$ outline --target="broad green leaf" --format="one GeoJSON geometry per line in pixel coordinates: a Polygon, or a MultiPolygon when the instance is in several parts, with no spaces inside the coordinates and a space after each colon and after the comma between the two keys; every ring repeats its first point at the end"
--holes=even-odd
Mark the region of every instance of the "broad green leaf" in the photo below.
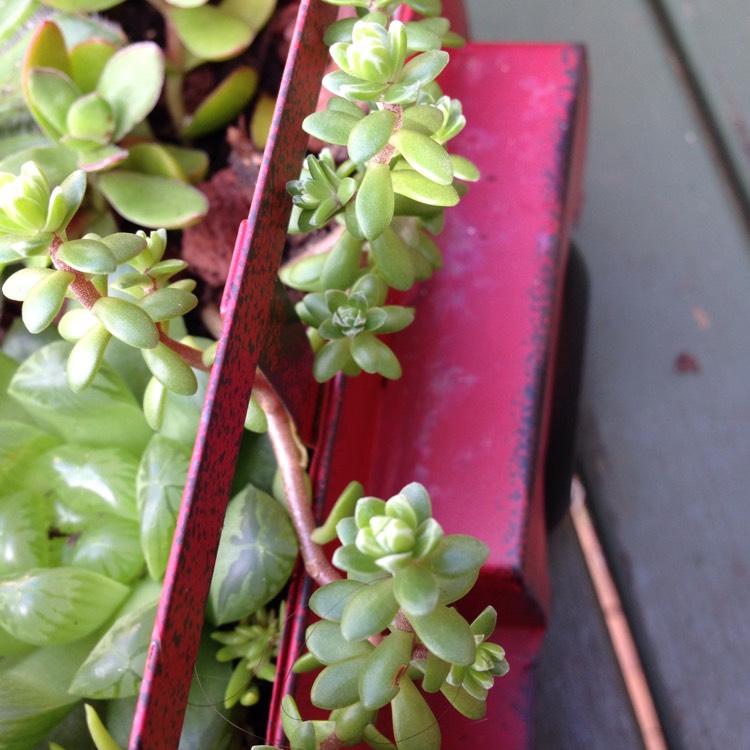
{"type": "Polygon", "coordinates": [[[315,680],[310,692],[310,697],[314,705],[320,708],[331,710],[348,706],[359,701],[358,684],[359,675],[364,666],[366,660],[366,656],[357,656],[338,662],[323,669],[315,680]]]}
{"type": "Polygon", "coordinates": [[[154,42],[137,42],[117,51],[106,63],[97,84],[96,90],[111,106],[115,117],[116,127],[111,141],[116,142],[129,132],[150,113],[157,101],[161,92],[164,76],[164,59],[160,48],[154,42]]]}
{"type": "Polygon", "coordinates": [[[351,159],[358,163],[362,163],[376,156],[388,143],[397,121],[397,117],[395,113],[388,110],[375,110],[362,119],[354,123],[347,140],[342,145],[346,145],[351,159]]]}
{"type": "Polygon", "coordinates": [[[101,242],[108,247],[118,265],[126,263],[134,258],[142,252],[145,248],[147,243],[145,238],[139,235],[126,232],[118,232],[102,237],[101,242]]]}
{"type": "Polygon", "coordinates": [[[250,486],[229,501],[208,599],[208,616],[213,624],[218,625],[240,619],[254,612],[273,598],[287,582],[296,561],[297,541],[290,519],[278,502],[262,491],[250,486]]]}
{"type": "Polygon", "coordinates": [[[408,618],[419,638],[429,650],[444,661],[461,666],[468,666],[473,663],[476,653],[476,646],[474,636],[466,620],[453,608],[442,605],[438,605],[429,615],[423,617],[410,614],[408,618]]]}
{"type": "Polygon", "coordinates": [[[0,422],[9,421],[23,424],[27,424],[29,420],[29,416],[22,406],[11,397],[7,392],[8,386],[18,366],[17,362],[2,352],[0,352],[0,422]]]}
{"type": "Polygon", "coordinates": [[[222,0],[219,6],[221,10],[242,19],[250,25],[256,32],[262,28],[270,20],[277,5],[277,0],[222,0]]]}
{"type": "Polygon", "coordinates": [[[325,142],[343,146],[347,145],[350,134],[359,121],[359,118],[343,112],[328,109],[310,115],[304,119],[302,126],[306,133],[325,142]]]}
{"type": "Polygon", "coordinates": [[[197,306],[198,300],[194,294],[178,288],[162,288],[149,293],[139,302],[139,306],[146,311],[156,323],[185,315],[197,306]]]}
{"type": "Polygon", "coordinates": [[[313,373],[316,380],[321,383],[329,380],[346,367],[351,360],[350,343],[348,339],[339,339],[326,342],[316,354],[313,365],[313,373]]]}
{"type": "Polygon", "coordinates": [[[98,185],[116,212],[136,224],[151,228],[182,228],[198,221],[206,214],[208,206],[206,198],[198,189],[179,181],[158,176],[141,174],[125,170],[118,170],[103,173],[99,176],[98,185]]]}
{"type": "Polygon", "coordinates": [[[92,650],[77,672],[69,688],[73,694],[87,698],[120,698],[137,695],[143,675],[158,603],[158,593],[139,607],[118,617],[92,650]]]}
{"type": "Polygon", "coordinates": [[[155,580],[162,580],[165,575],[178,513],[190,463],[191,450],[188,445],[158,434],[152,437],[142,457],[136,481],[136,489],[141,528],[141,545],[149,572],[155,580]]]}
{"type": "Polygon", "coordinates": [[[182,43],[196,58],[214,61],[226,60],[238,54],[251,43],[255,35],[253,28],[243,20],[214,6],[206,5],[198,8],[170,8],[168,14],[182,43]]]}
{"type": "Polygon", "coordinates": [[[181,131],[182,137],[190,139],[208,134],[232,121],[247,105],[255,94],[258,84],[258,73],[253,69],[245,66],[241,66],[234,69],[201,103],[198,107],[186,120],[181,131]]]}
{"type": "Polygon", "coordinates": [[[322,620],[314,623],[307,628],[306,635],[306,647],[320,663],[329,665],[339,661],[355,657],[368,655],[373,649],[372,644],[365,640],[349,642],[343,639],[340,628],[338,623],[326,620],[322,620]]]}
{"type": "Polygon", "coordinates": [[[341,630],[344,637],[348,640],[359,640],[368,638],[381,632],[387,628],[395,616],[398,610],[398,604],[393,594],[393,579],[389,577],[377,580],[365,586],[351,596],[344,609],[341,622],[341,630]]]}
{"type": "Polygon", "coordinates": [[[362,588],[365,584],[349,579],[343,579],[325,585],[315,591],[310,598],[310,608],[320,617],[331,621],[339,622],[351,596],[362,588]]]}
{"type": "Polygon", "coordinates": [[[444,147],[428,136],[416,131],[402,128],[391,135],[390,142],[402,155],[412,168],[425,177],[441,185],[450,185],[453,180],[453,168],[451,159],[444,147]]]}
{"type": "Polygon", "coordinates": [[[0,682],[0,734],[3,750],[28,750],[43,740],[48,733],[66,716],[79,699],[67,691],[75,673],[96,641],[95,635],[73,643],[32,650],[29,654],[8,657],[3,660],[2,678],[0,682]]]}
{"type": "Polygon", "coordinates": [[[385,637],[367,657],[358,681],[360,699],[364,706],[373,710],[386,706],[398,694],[400,679],[408,668],[411,661],[414,638],[412,633],[400,630],[394,630],[385,637]]]}
{"type": "Polygon", "coordinates": [[[144,572],[145,562],[140,543],[138,523],[116,518],[108,518],[87,525],[80,534],[74,537],[74,543],[65,545],[63,555],[63,563],[95,572],[122,583],[129,584],[144,572]]]}
{"type": "Polygon", "coordinates": [[[456,205],[459,201],[459,196],[455,188],[451,185],[439,185],[416,171],[407,169],[402,169],[392,172],[392,189],[396,193],[428,205],[446,207],[456,205]]]}
{"type": "Polygon", "coordinates": [[[43,276],[26,293],[22,309],[22,320],[31,333],[38,333],[44,330],[52,323],[62,307],[69,286],[75,278],[74,273],[58,270],[43,276]]]}
{"type": "MultiPolygon", "coordinates": [[[[376,712],[367,708],[361,703],[356,703],[350,706],[338,710],[331,716],[335,721],[335,735],[346,747],[363,739],[365,729],[376,719],[376,712]]],[[[387,746],[378,748],[378,750],[387,750],[387,746]]]]}
{"type": "Polygon", "coordinates": [[[408,615],[428,616],[438,604],[439,596],[438,583],[430,571],[423,567],[416,565],[411,565],[398,572],[394,578],[394,594],[400,606],[408,615]]]}
{"type": "Polygon", "coordinates": [[[30,569],[25,575],[0,581],[0,625],[16,638],[40,646],[55,645],[75,641],[94,631],[106,622],[126,597],[129,590],[125,585],[87,570],[70,567],[30,569]]]}
{"type": "Polygon", "coordinates": [[[404,675],[401,679],[399,692],[391,703],[394,735],[398,750],[434,750],[441,746],[441,734],[438,722],[425,700],[410,678],[404,675]]]}
{"type": "Polygon", "coordinates": [[[397,79],[397,84],[404,86],[416,84],[423,86],[429,83],[439,75],[448,63],[449,57],[447,52],[440,50],[433,50],[419,54],[414,57],[403,67],[401,72],[397,79]]]}
{"type": "Polygon", "coordinates": [[[5,493],[14,489],[25,489],[24,475],[31,470],[36,459],[59,442],[57,438],[27,423],[5,421],[0,423],[0,485],[5,493]]]}
{"type": "Polygon", "coordinates": [[[29,568],[46,566],[50,564],[50,542],[48,536],[50,521],[47,499],[34,492],[23,491],[0,496],[0,577],[20,573],[29,568]]]}
{"type": "Polygon", "coordinates": [[[382,234],[370,243],[371,254],[379,273],[387,284],[393,288],[404,291],[410,289],[415,280],[414,268],[408,247],[401,238],[392,228],[388,226],[382,234]]]}
{"type": "Polygon", "coordinates": [[[443,114],[440,109],[431,105],[421,104],[410,107],[404,109],[402,116],[402,127],[425,134],[429,136],[436,132],[443,125],[443,114]]]}
{"type": "Polygon", "coordinates": [[[71,138],[89,141],[101,145],[105,145],[109,143],[113,136],[115,125],[115,117],[111,107],[101,96],[93,92],[79,97],[68,110],[66,120],[66,132],[71,138]]]}
{"type": "Polygon", "coordinates": [[[394,193],[390,168],[387,164],[369,163],[355,200],[355,207],[357,219],[365,238],[372,241],[381,236],[389,226],[393,217],[394,209],[394,193]]]}
{"type": "Polygon", "coordinates": [[[47,345],[33,354],[19,366],[7,390],[32,416],[37,423],[74,443],[91,446],[104,445],[114,448],[123,448],[139,455],[151,434],[140,408],[129,389],[116,372],[105,362],[89,387],[81,393],[72,392],[66,380],[66,360],[71,348],[70,343],[58,341],[47,345]]]}
{"type": "Polygon", "coordinates": [[[128,300],[115,297],[101,297],[92,306],[91,311],[107,329],[114,336],[128,345],[141,349],[153,349],[159,344],[159,333],[157,327],[148,314],[136,304],[128,300]]]}
{"type": "Polygon", "coordinates": [[[81,94],[80,90],[69,77],[62,71],[49,68],[32,68],[29,72],[26,83],[27,99],[30,109],[40,127],[54,140],[58,140],[66,133],[67,127],[66,123],[68,110],[81,94]]]}
{"type": "Polygon", "coordinates": [[[118,165],[120,169],[140,174],[157,176],[182,182],[186,182],[187,178],[180,164],[171,151],[162,144],[149,142],[135,144],[128,149],[128,157],[118,165]]]}
{"type": "Polygon", "coordinates": [[[202,407],[205,397],[209,376],[207,372],[195,371],[195,375],[198,382],[198,388],[192,396],[184,396],[170,391],[165,395],[163,418],[160,430],[161,434],[184,443],[192,448],[197,432],[202,407]]]}
{"type": "Polygon", "coordinates": [[[111,514],[130,521],[137,520],[135,493],[135,481],[138,464],[134,456],[125,450],[116,448],[89,448],[71,444],[57,447],[45,455],[44,463],[56,490],[56,494],[63,503],[78,513],[88,516],[96,516],[102,513],[111,514]]]}

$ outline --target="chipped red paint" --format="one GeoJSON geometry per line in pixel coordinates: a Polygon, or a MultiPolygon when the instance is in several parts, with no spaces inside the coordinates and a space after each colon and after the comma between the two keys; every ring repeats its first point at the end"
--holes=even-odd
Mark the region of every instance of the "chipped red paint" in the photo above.
{"type": "MultiPolygon", "coordinates": [[[[586,67],[583,49],[568,45],[477,45],[452,52],[453,61],[440,81],[446,92],[461,97],[469,126],[450,146],[479,165],[483,178],[447,216],[446,227],[439,239],[445,258],[444,268],[415,293],[416,323],[389,341],[403,365],[404,377],[395,383],[362,377],[344,384],[342,398],[331,400],[321,440],[330,458],[320,462],[316,480],[326,485],[329,503],[352,478],[363,482],[367,493],[386,498],[411,480],[423,482],[431,493],[435,515],[448,533],[470,533],[484,540],[492,550],[474,592],[461,609],[472,618],[487,601],[496,606],[501,624],[494,638],[508,649],[511,671],[490,693],[487,720],[472,723],[454,713],[442,724],[444,748],[483,744],[511,749],[528,747],[533,668],[543,634],[548,604],[543,487],[554,349],[570,227],[579,203],[586,95],[586,67]]],[[[305,599],[297,598],[289,606],[297,617],[279,668],[286,676],[304,632],[305,599]]],[[[302,697],[311,679],[303,677],[296,692],[304,717],[320,716],[302,697]]],[[[268,740],[284,742],[278,715],[271,717],[268,740]]],[[[440,696],[433,703],[438,716],[448,708],[440,696]]]]}
{"type": "Polygon", "coordinates": [[[321,35],[335,17],[336,8],[316,1],[302,0],[274,120],[247,225],[242,226],[224,299],[224,328],[212,373],[163,589],[129,746],[130,750],[174,750],[178,747],[195,657],[203,622],[203,613],[243,428],[244,416],[266,331],[277,273],[285,238],[290,206],[284,184],[298,175],[307,140],[301,129],[301,121],[314,108],[326,57],[321,35]]]}

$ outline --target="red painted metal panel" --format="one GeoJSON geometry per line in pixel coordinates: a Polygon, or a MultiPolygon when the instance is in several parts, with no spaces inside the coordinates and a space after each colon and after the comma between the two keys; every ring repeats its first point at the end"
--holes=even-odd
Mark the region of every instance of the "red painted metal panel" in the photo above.
{"type": "Polygon", "coordinates": [[[307,138],[301,130],[302,119],[314,108],[326,55],[321,34],[334,19],[336,9],[322,2],[302,1],[295,31],[295,41],[287,63],[278,104],[248,221],[241,227],[224,301],[224,328],[210,382],[177,527],[130,740],[130,750],[174,750],[178,744],[202,624],[204,608],[243,429],[244,416],[268,322],[273,290],[286,234],[290,203],[284,187],[287,181],[298,176],[307,138]],[[304,32],[306,44],[299,43],[304,32]]]}
{"type": "MultiPolygon", "coordinates": [[[[580,193],[587,69],[582,48],[568,45],[472,45],[452,54],[454,60],[440,81],[447,93],[461,97],[469,124],[455,143],[455,150],[477,162],[484,177],[448,216],[440,241],[446,266],[416,292],[416,323],[390,340],[403,365],[404,377],[395,383],[362,377],[343,386],[342,399],[334,399],[322,445],[333,444],[330,461],[321,461],[318,479],[329,501],[353,478],[362,481],[368,493],[386,498],[412,479],[423,482],[431,492],[436,517],[449,533],[474,533],[492,549],[475,591],[462,608],[470,618],[488,601],[499,610],[501,625],[495,639],[508,648],[512,671],[491,692],[487,721],[473,723],[453,717],[445,723],[444,746],[451,749],[461,742],[503,741],[503,748],[526,748],[534,661],[542,638],[548,599],[543,503],[543,485],[554,346],[570,227],[580,193]]],[[[289,606],[296,619],[279,669],[286,676],[305,627],[305,599],[300,597],[289,606]]],[[[283,741],[277,717],[272,717],[269,740],[283,741]]],[[[290,678],[278,691],[294,688],[290,678]]],[[[300,700],[304,715],[315,715],[300,700]]],[[[447,704],[435,706],[442,715],[447,704]]]]}

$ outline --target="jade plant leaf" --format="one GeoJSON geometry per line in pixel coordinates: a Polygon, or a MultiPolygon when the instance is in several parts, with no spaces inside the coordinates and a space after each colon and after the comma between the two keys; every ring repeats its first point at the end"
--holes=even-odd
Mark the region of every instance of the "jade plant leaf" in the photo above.
{"type": "Polygon", "coordinates": [[[181,136],[185,138],[194,138],[202,136],[214,131],[232,121],[248,104],[255,94],[258,84],[258,72],[251,68],[244,65],[236,68],[202,101],[198,107],[185,121],[181,130],[181,136]]]}
{"type": "Polygon", "coordinates": [[[408,290],[413,284],[415,280],[414,268],[408,248],[402,239],[391,227],[387,227],[382,234],[370,243],[371,254],[379,273],[389,286],[402,291],[408,290]]]}
{"type": "Polygon", "coordinates": [[[290,520],[286,512],[276,500],[255,487],[249,486],[229,501],[208,600],[208,617],[213,624],[219,625],[240,619],[254,612],[273,598],[285,584],[292,571],[297,556],[297,540],[290,520]]]}
{"type": "Polygon", "coordinates": [[[349,579],[343,579],[328,584],[316,590],[310,598],[310,608],[320,617],[337,622],[341,620],[344,610],[353,594],[361,589],[365,584],[349,579]]]}
{"type": "Polygon", "coordinates": [[[359,656],[367,656],[373,650],[373,646],[367,641],[346,641],[342,637],[339,625],[335,622],[324,620],[312,624],[307,628],[306,637],[306,647],[321,664],[332,664],[339,661],[359,656]]]}
{"type": "Polygon", "coordinates": [[[358,685],[360,699],[364,706],[373,710],[378,709],[388,704],[398,694],[401,674],[405,672],[411,660],[414,637],[412,633],[400,630],[395,630],[386,636],[376,648],[368,655],[359,678],[358,685]]]}
{"type": "Polygon", "coordinates": [[[57,270],[42,277],[34,284],[25,296],[22,311],[23,322],[31,333],[38,333],[44,330],[52,323],[62,307],[69,286],[75,277],[72,272],[57,270]]]}
{"type": "Polygon", "coordinates": [[[468,623],[455,609],[439,604],[428,616],[409,615],[409,620],[419,638],[430,651],[445,661],[462,666],[468,666],[473,663],[476,652],[475,640],[468,623]]]}
{"type": "MultiPolygon", "coordinates": [[[[93,319],[93,325],[89,326],[81,336],[76,338],[75,343],[69,355],[66,370],[69,386],[73,392],[78,393],[87,388],[92,383],[98,372],[105,355],[107,347],[112,340],[112,336],[108,330],[87,313],[89,321],[93,319]]],[[[68,318],[68,323],[75,322],[89,325],[81,315],[74,318],[68,318]]],[[[66,333],[72,333],[72,331],[66,326],[66,333]]],[[[63,337],[67,338],[62,332],[63,337]]]]}
{"type": "Polygon", "coordinates": [[[84,93],[94,92],[104,67],[118,49],[111,41],[97,37],[84,41],[72,48],[69,53],[69,57],[71,69],[71,77],[84,93]]]}
{"type": "Polygon", "coordinates": [[[439,725],[432,711],[419,691],[408,676],[402,676],[400,684],[400,691],[391,703],[393,722],[394,736],[399,750],[433,750],[440,747],[441,741],[441,734],[439,725]]]}
{"type": "Polygon", "coordinates": [[[359,701],[358,680],[366,660],[366,656],[356,656],[335,663],[322,670],[316,678],[311,689],[310,696],[313,704],[320,708],[331,710],[348,706],[359,701]]]}
{"type": "Polygon", "coordinates": [[[56,645],[76,641],[94,631],[105,623],[127,596],[129,590],[127,586],[88,570],[70,567],[29,569],[23,576],[0,581],[0,625],[17,639],[39,646],[56,645]]]}
{"type": "Polygon", "coordinates": [[[40,127],[54,140],[58,140],[67,132],[67,112],[82,93],[69,76],[60,70],[49,68],[34,68],[29,71],[27,79],[28,104],[40,127]]]}
{"type": "Polygon", "coordinates": [[[451,185],[441,185],[435,182],[414,170],[406,169],[394,170],[392,177],[392,188],[394,192],[428,205],[448,207],[456,205],[459,200],[459,196],[455,188],[451,185]]]}
{"type": "Polygon", "coordinates": [[[157,434],[151,438],[141,460],[136,481],[136,490],[141,529],[141,545],[150,575],[156,580],[161,581],[165,574],[180,505],[190,463],[191,450],[188,445],[157,434]]]}
{"type": "Polygon", "coordinates": [[[453,171],[451,159],[444,148],[430,137],[419,132],[402,128],[390,136],[390,142],[402,155],[412,168],[425,177],[441,185],[450,185],[453,180],[453,171]]]}
{"type": "Polygon", "coordinates": [[[303,122],[303,129],[310,135],[326,142],[342,146],[347,145],[351,131],[360,120],[356,116],[335,110],[327,109],[307,116],[303,122]]]}
{"type": "Polygon", "coordinates": [[[169,8],[168,14],[177,34],[184,45],[196,58],[213,61],[226,60],[238,54],[250,45],[255,35],[254,29],[244,20],[215,6],[206,5],[195,8],[169,8]]]}
{"type": "Polygon", "coordinates": [[[154,348],[143,348],[141,352],[148,367],[158,381],[167,389],[179,395],[190,396],[196,393],[198,389],[198,381],[194,372],[181,356],[161,342],[154,348]]]}
{"type": "Polygon", "coordinates": [[[394,192],[390,167],[386,164],[376,163],[369,163],[356,198],[355,207],[357,220],[365,238],[371,241],[381,236],[390,225],[394,212],[394,192]]]}
{"type": "Polygon", "coordinates": [[[142,174],[125,169],[102,173],[98,179],[98,184],[107,199],[115,210],[125,218],[137,224],[151,228],[181,228],[199,221],[207,213],[208,205],[205,196],[197,189],[180,181],[159,176],[142,174]]]}
{"type": "Polygon", "coordinates": [[[362,163],[374,157],[387,145],[396,124],[397,118],[395,113],[387,110],[375,110],[354,124],[347,141],[343,145],[347,145],[349,156],[355,162],[362,163]]]}
{"type": "Polygon", "coordinates": [[[146,312],[136,304],[128,300],[115,297],[100,297],[92,306],[91,311],[107,329],[114,336],[128,345],[141,349],[153,349],[159,344],[159,333],[155,324],[146,312]]]}
{"type": "Polygon", "coordinates": [[[154,42],[137,42],[117,51],[105,64],[96,88],[97,93],[112,107],[116,124],[112,139],[115,143],[129,132],[150,113],[157,101],[161,92],[164,76],[164,59],[160,48],[154,42]]]}
{"type": "Polygon", "coordinates": [[[363,587],[349,598],[342,615],[341,624],[341,630],[344,637],[348,640],[356,640],[368,638],[381,632],[388,627],[398,611],[398,604],[393,593],[393,578],[388,577],[376,581],[363,587]]]}

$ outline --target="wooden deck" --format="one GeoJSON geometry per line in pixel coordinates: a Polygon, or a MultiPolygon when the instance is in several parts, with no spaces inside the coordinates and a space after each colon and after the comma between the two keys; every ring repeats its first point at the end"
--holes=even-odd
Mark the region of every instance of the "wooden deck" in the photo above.
{"type": "MultiPolygon", "coordinates": [[[[576,237],[591,274],[591,303],[581,415],[579,457],[589,501],[645,667],[669,747],[678,750],[731,750],[750,747],[748,624],[750,620],[750,470],[750,80],[750,7],[745,0],[572,0],[560,5],[544,0],[466,0],[472,39],[583,41],[589,48],[592,77],[592,103],[585,207],[576,237]]],[[[535,717],[536,750],[635,750],[643,747],[568,518],[549,539],[553,602],[552,620],[541,662],[535,717]]]]}

